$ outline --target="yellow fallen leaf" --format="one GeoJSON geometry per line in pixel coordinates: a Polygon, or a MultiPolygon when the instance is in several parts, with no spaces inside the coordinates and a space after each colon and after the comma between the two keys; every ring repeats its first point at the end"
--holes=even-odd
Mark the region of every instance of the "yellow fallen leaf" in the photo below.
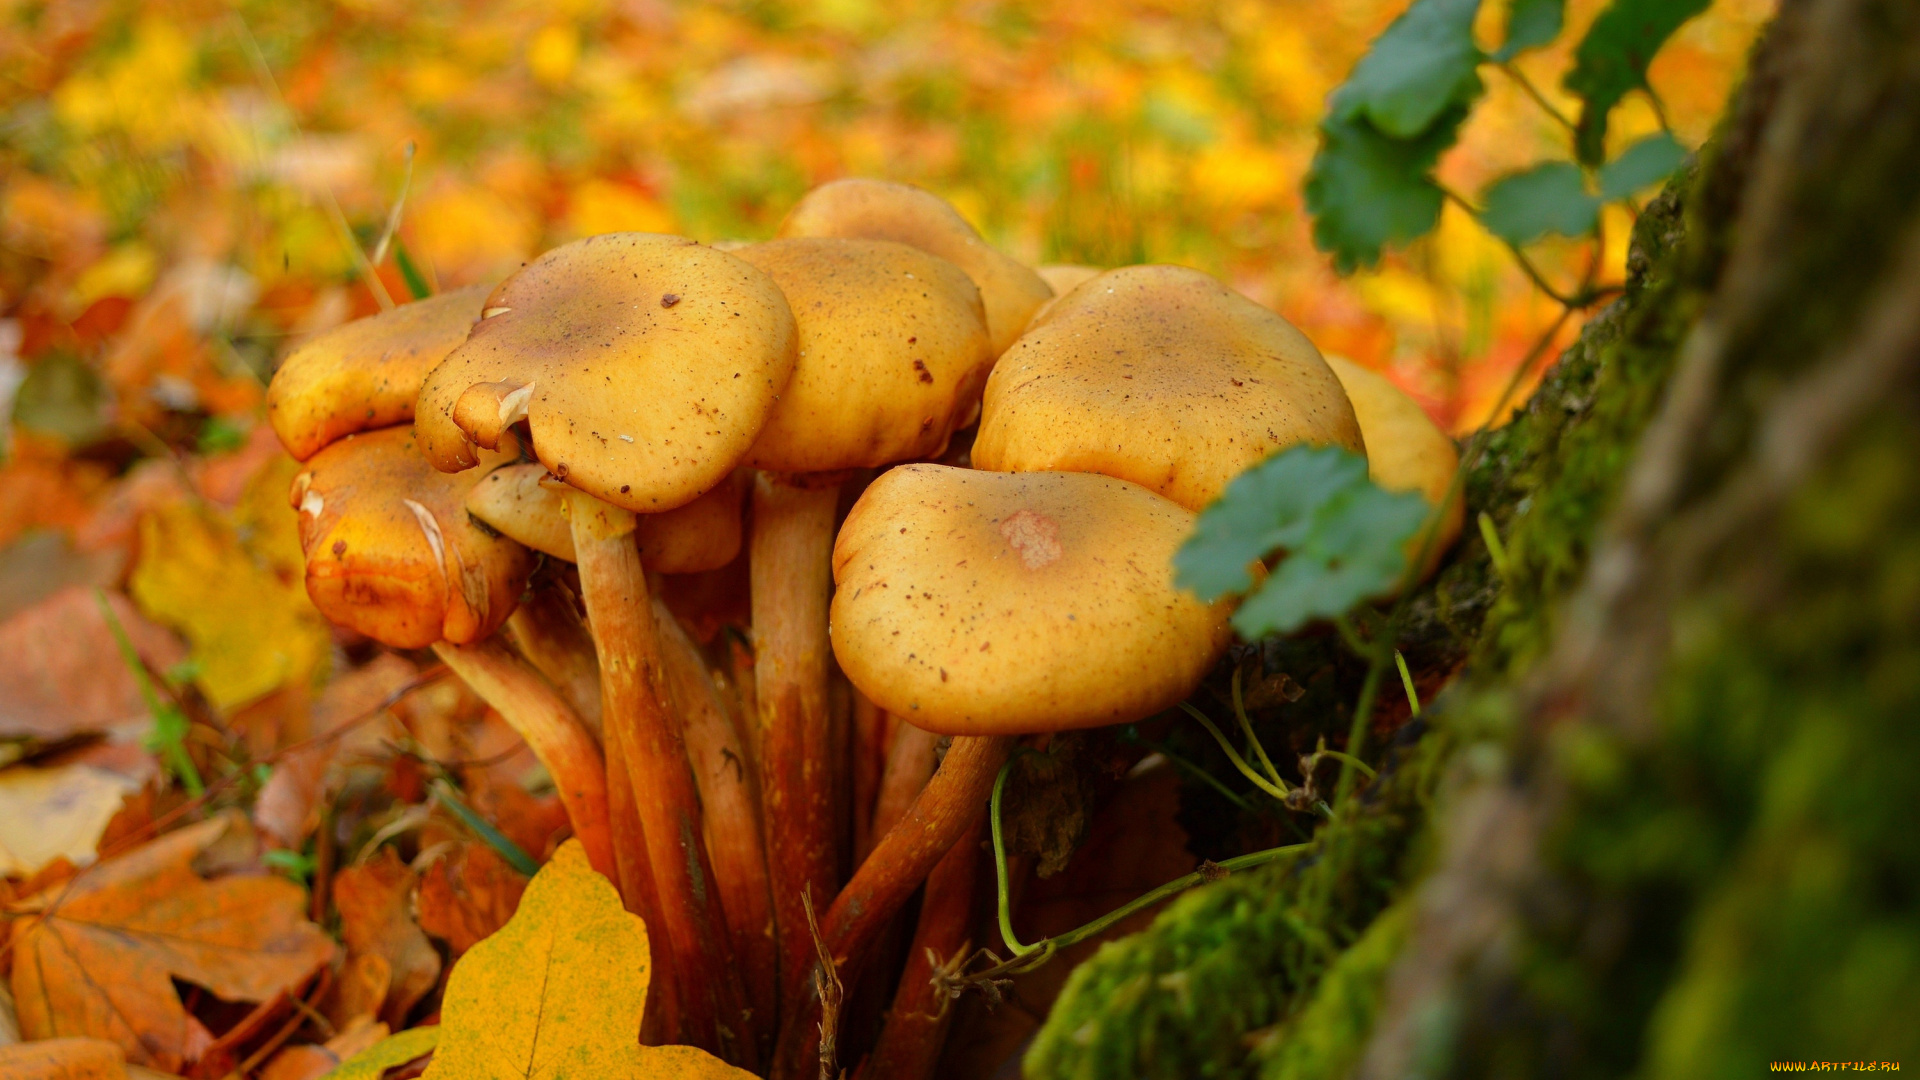
{"type": "Polygon", "coordinates": [[[23,766],[0,772],[0,875],[31,876],[55,859],[63,857],[76,866],[88,866],[95,860],[98,840],[127,795],[139,786],[122,776],[85,765],[68,765],[47,769],[23,766]]]}
{"type": "Polygon", "coordinates": [[[726,1064],[702,1050],[685,1046],[642,1047],[637,1038],[651,975],[649,942],[643,920],[625,911],[611,883],[591,869],[579,841],[568,841],[533,879],[508,925],[470,950],[452,970],[443,1001],[441,1042],[423,1080],[524,1080],[528,1078],[634,1080],[751,1080],[752,1074],[726,1064]]]}
{"type": "Polygon", "coordinates": [[[143,517],[140,528],[140,557],[128,586],[135,600],[148,615],[183,632],[200,667],[194,679],[208,700],[223,711],[245,704],[292,682],[309,678],[328,654],[330,639],[326,626],[312,607],[299,577],[286,578],[242,545],[234,527],[210,509],[178,502],[143,517]]]}

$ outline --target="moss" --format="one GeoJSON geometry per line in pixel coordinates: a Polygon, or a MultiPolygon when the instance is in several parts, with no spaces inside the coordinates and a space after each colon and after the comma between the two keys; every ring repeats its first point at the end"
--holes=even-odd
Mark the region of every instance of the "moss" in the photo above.
{"type": "Polygon", "coordinates": [[[1402,900],[1379,915],[1359,940],[1330,966],[1313,996],[1292,1020],[1262,1035],[1251,1045],[1260,1080],[1318,1080],[1345,1075],[1355,1066],[1374,1020],[1388,968],[1406,941],[1411,921],[1410,901],[1402,900]]]}

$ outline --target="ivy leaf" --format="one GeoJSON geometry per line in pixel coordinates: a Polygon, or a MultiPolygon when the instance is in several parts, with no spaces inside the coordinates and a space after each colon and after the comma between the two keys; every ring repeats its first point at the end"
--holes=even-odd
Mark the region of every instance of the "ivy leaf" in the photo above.
{"type": "Polygon", "coordinates": [[[1583,164],[1598,165],[1604,160],[1604,144],[1609,112],[1628,92],[1646,85],[1646,72],[1654,56],[1675,30],[1708,7],[1711,0],[1616,0],[1598,16],[1576,50],[1574,67],[1565,78],[1564,85],[1584,100],[1576,131],[1576,155],[1583,164]]]}
{"type": "Polygon", "coordinates": [[[1572,237],[1582,235],[1594,228],[1600,201],[1586,191],[1580,168],[1571,162],[1546,162],[1524,171],[1504,176],[1488,186],[1483,193],[1482,221],[1490,232],[1515,245],[1527,244],[1550,232],[1572,237]]]}
{"type": "Polygon", "coordinates": [[[1321,124],[1322,142],[1305,181],[1305,201],[1314,221],[1313,233],[1316,245],[1331,255],[1342,274],[1377,263],[1385,245],[1406,243],[1430,231],[1438,221],[1444,195],[1428,174],[1440,153],[1453,143],[1467,107],[1455,106],[1418,139],[1400,140],[1384,136],[1363,119],[1344,119],[1331,114],[1321,124]]]}
{"type": "Polygon", "coordinates": [[[1688,151],[1669,134],[1659,133],[1637,142],[1599,170],[1598,178],[1602,200],[1612,201],[1624,198],[1643,188],[1666,179],[1685,161],[1688,151]]]}
{"type": "Polygon", "coordinates": [[[1381,133],[1394,139],[1412,139],[1426,133],[1450,106],[1474,99],[1482,88],[1475,68],[1484,57],[1473,41],[1472,27],[1480,0],[1417,0],[1375,40],[1330,101],[1330,114],[1344,120],[1368,120],[1381,133]]]}
{"type": "Polygon", "coordinates": [[[1510,0],[1505,43],[1493,56],[1496,61],[1504,62],[1524,51],[1546,45],[1555,39],[1563,29],[1565,0],[1510,0]]]}
{"type": "Polygon", "coordinates": [[[1252,586],[1251,564],[1278,549],[1287,552],[1274,573],[1245,600],[1232,621],[1242,637],[1251,640],[1272,632],[1292,632],[1313,619],[1340,616],[1359,602],[1389,590],[1405,572],[1405,545],[1424,521],[1429,509],[1418,493],[1388,493],[1370,482],[1365,458],[1341,448],[1296,446],[1271,457],[1236,478],[1219,499],[1199,516],[1194,533],[1175,556],[1176,582],[1208,601],[1252,586]]]}

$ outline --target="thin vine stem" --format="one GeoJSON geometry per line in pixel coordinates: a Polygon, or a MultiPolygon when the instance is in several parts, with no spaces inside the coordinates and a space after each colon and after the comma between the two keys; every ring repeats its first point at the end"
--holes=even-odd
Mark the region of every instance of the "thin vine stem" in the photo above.
{"type": "Polygon", "coordinates": [[[1164,744],[1141,736],[1136,732],[1129,729],[1120,737],[1125,741],[1145,748],[1150,752],[1159,754],[1175,766],[1210,786],[1218,793],[1244,810],[1254,810],[1253,806],[1240,795],[1227,786],[1211,773],[1164,744]]]}
{"type": "Polygon", "coordinates": [[[1258,771],[1252,768],[1208,716],[1187,702],[1181,702],[1180,707],[1203,725],[1216,740],[1238,771],[1263,791],[1277,799],[1284,800],[1288,789],[1284,782],[1275,783],[1260,775],[1258,771]]]}
{"type": "Polygon", "coordinates": [[[1082,926],[1026,945],[1016,938],[1011,924],[1009,876],[1004,847],[1001,811],[1003,787],[1018,754],[1004,764],[996,777],[989,808],[991,834],[996,872],[997,916],[1002,939],[1013,958],[965,977],[970,983],[1029,972],[1045,964],[1061,950],[1097,935],[1133,914],[1195,885],[1270,862],[1283,856],[1307,849],[1311,841],[1259,851],[1214,863],[1205,863],[1192,873],[1166,883],[1082,926]]]}
{"type": "Polygon", "coordinates": [[[1244,707],[1241,670],[1236,666],[1231,677],[1231,695],[1234,714],[1246,739],[1274,784],[1286,791],[1287,786],[1278,773],[1262,743],[1254,731],[1249,717],[1244,707]]]}
{"type": "Polygon", "coordinates": [[[1510,78],[1538,105],[1554,119],[1570,132],[1576,132],[1577,128],[1573,120],[1556,108],[1532,82],[1509,60],[1496,62],[1496,66],[1510,78]]]}

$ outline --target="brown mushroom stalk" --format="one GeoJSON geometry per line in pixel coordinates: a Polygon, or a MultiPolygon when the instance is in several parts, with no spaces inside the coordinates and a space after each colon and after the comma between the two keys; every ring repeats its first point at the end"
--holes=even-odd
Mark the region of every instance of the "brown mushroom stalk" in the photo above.
{"type": "MultiPolygon", "coordinates": [[[[625,740],[609,739],[605,744],[610,814],[619,888],[627,911],[639,916],[648,927],[661,925],[657,916],[660,902],[648,859],[644,833],[623,748],[625,740]]],[[[682,1042],[682,1012],[679,999],[679,983],[672,949],[663,947],[651,951],[651,960],[654,966],[640,1038],[644,1045],[661,1045],[682,1042]]]]}
{"type": "Polygon", "coordinates": [[[762,472],[756,479],[749,559],[758,732],[770,880],[779,936],[782,986],[790,991],[812,966],[814,949],[807,933],[802,896],[832,896],[839,886],[837,849],[833,842],[833,763],[824,749],[830,743],[828,606],[831,589],[831,548],[839,484],[810,487],[786,483],[762,472]]]}
{"type": "Polygon", "coordinates": [[[968,829],[928,875],[925,895],[905,967],[876,1046],[855,1080],[927,1080],[938,1062],[952,1015],[949,1002],[935,981],[938,972],[964,960],[971,951],[970,933],[974,908],[975,881],[981,861],[980,845],[987,827],[984,817],[968,829]]]}
{"type": "Polygon", "coordinates": [[[469,645],[436,642],[432,651],[519,733],[554,780],[562,803],[593,868],[612,881],[616,877],[604,763],[591,734],[560,694],[497,635],[469,645]]]}
{"type": "Polygon", "coordinates": [[[851,817],[854,864],[864,857],[878,837],[873,832],[873,815],[894,730],[898,723],[855,689],[851,693],[851,817]]]}
{"type": "MultiPolygon", "coordinates": [[[[903,818],[935,772],[937,764],[937,749],[941,736],[909,724],[901,724],[890,747],[874,805],[872,827],[876,845],[903,818]]],[[[870,852],[861,852],[863,860],[870,852]]]]}
{"type": "Polygon", "coordinates": [[[633,536],[635,514],[580,491],[568,490],[567,504],[587,615],[594,632],[601,672],[604,728],[608,741],[619,740],[635,799],[657,898],[658,928],[674,954],[684,1037],[689,1043],[746,1063],[754,1059],[755,1028],[734,959],[714,872],[703,838],[698,796],[681,726],[674,714],[645,575],[633,536]]]}
{"type": "MultiPolygon", "coordinates": [[[[943,762],[901,822],[888,832],[833,902],[820,924],[822,940],[838,968],[842,982],[852,986],[882,931],[947,852],[973,826],[983,819],[994,780],[1017,740],[1010,735],[956,736],[943,762]]],[[[807,980],[805,993],[790,995],[772,1073],[776,1080],[801,1077],[815,1056],[819,1002],[807,980]]]]}
{"type": "Polygon", "coordinates": [[[736,959],[744,980],[747,1003],[757,1018],[775,1017],[778,1002],[776,952],[768,872],[756,789],[745,749],[699,651],[664,603],[656,595],[653,606],[666,674],[678,715],[682,718],[687,752],[702,803],[704,833],[736,959]]]}
{"type": "Polygon", "coordinates": [[[519,651],[558,690],[598,739],[602,729],[602,719],[598,665],[591,636],[576,598],[557,581],[531,587],[505,625],[519,651]]]}

